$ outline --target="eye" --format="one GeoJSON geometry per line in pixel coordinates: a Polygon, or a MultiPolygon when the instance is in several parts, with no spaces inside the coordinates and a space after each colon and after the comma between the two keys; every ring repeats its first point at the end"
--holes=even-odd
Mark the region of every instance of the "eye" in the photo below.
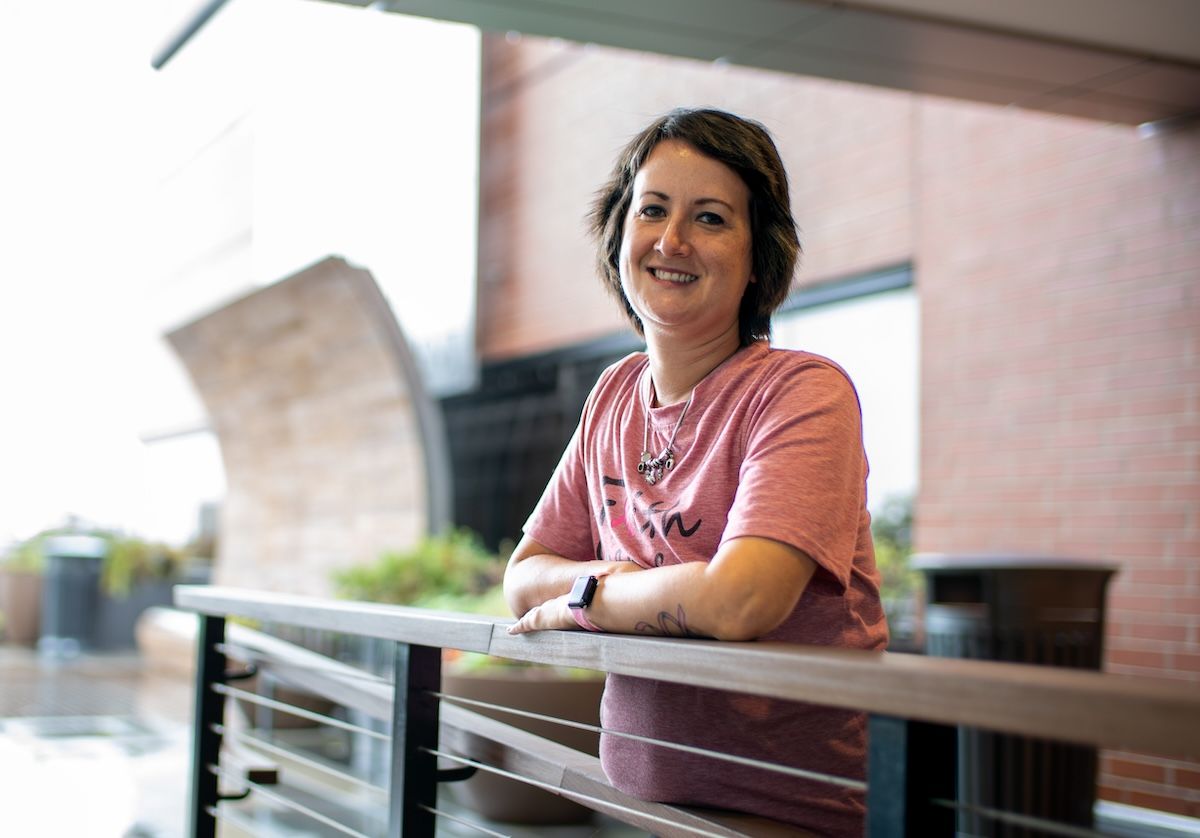
{"type": "Polygon", "coordinates": [[[697,220],[706,225],[717,226],[723,225],[725,222],[724,218],[715,212],[707,211],[701,213],[697,216],[697,220]]]}
{"type": "Polygon", "coordinates": [[[639,209],[637,213],[639,217],[655,219],[665,217],[666,213],[665,209],[661,206],[656,204],[650,204],[639,209]]]}

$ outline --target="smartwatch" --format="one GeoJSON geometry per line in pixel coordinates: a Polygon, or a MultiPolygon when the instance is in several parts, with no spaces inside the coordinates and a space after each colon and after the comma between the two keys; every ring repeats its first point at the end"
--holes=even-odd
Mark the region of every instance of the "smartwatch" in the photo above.
{"type": "Polygon", "coordinates": [[[572,609],[585,609],[591,604],[598,586],[598,577],[591,575],[577,577],[569,594],[568,606],[572,609]]]}
{"type": "Polygon", "coordinates": [[[568,597],[568,605],[575,620],[580,627],[589,631],[598,632],[602,630],[588,619],[584,611],[592,602],[598,586],[598,577],[591,575],[577,577],[568,597]]]}

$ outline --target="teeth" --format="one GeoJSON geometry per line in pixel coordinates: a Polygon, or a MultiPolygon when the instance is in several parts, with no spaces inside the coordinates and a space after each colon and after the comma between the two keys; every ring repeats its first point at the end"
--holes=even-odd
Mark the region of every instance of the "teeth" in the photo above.
{"type": "Polygon", "coordinates": [[[654,272],[657,278],[669,281],[682,283],[695,281],[698,277],[690,274],[656,269],[654,272]]]}

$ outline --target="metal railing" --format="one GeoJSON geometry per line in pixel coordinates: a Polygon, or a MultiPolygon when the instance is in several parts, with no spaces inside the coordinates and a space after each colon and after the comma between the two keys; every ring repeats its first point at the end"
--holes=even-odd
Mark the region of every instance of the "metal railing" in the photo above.
{"type": "MultiPolygon", "coordinates": [[[[866,781],[834,777],[722,754],[708,756],[865,790],[868,836],[951,835],[962,812],[1025,835],[1101,835],[1089,828],[965,802],[956,794],[959,726],[1079,745],[1153,752],[1185,758],[1200,756],[1200,693],[1187,684],[1150,681],[1088,671],[770,643],[729,643],[560,631],[510,637],[505,630],[510,621],[471,615],[200,586],[176,588],[176,605],[199,613],[191,819],[193,836],[213,836],[220,819],[254,832],[240,801],[248,794],[289,810],[336,835],[432,836],[439,818],[457,823],[471,819],[438,809],[437,787],[481,771],[505,776],[574,800],[596,811],[660,835],[738,835],[795,834],[782,824],[636,800],[609,785],[596,759],[476,712],[497,711],[517,717],[539,715],[443,693],[440,681],[443,649],[456,649],[534,663],[590,669],[707,687],[868,712],[869,740],[866,781]],[[385,780],[366,779],[288,750],[256,730],[232,730],[225,717],[229,700],[307,718],[360,742],[373,742],[386,753],[385,780]],[[391,665],[374,673],[236,624],[226,625],[227,616],[394,643],[391,665]],[[238,766],[247,752],[288,761],[347,790],[355,823],[295,795],[285,795],[238,766]],[[282,682],[324,697],[349,711],[341,719],[240,688],[235,679],[265,673],[282,682]],[[483,754],[471,752],[480,741],[489,743],[483,754]],[[238,792],[221,794],[221,784],[238,792]]],[[[492,825],[471,824],[481,834],[501,834],[492,825]]]]}

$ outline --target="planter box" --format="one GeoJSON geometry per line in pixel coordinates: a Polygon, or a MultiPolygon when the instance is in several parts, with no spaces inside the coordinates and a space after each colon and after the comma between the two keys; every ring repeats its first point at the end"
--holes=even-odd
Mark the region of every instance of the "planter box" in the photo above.
{"type": "Polygon", "coordinates": [[[0,632],[4,642],[31,646],[35,644],[39,635],[42,580],[41,573],[34,571],[21,571],[9,569],[0,569],[0,612],[3,616],[0,632]]]}
{"type": "MultiPolygon", "coordinates": [[[[568,677],[550,670],[535,668],[499,668],[481,673],[456,673],[451,666],[443,671],[442,684],[444,693],[599,726],[599,706],[604,684],[603,677],[568,677]]],[[[572,824],[586,822],[592,815],[592,810],[567,799],[517,781],[480,771],[471,779],[451,785],[455,797],[465,806],[494,821],[525,824],[572,824]]],[[[473,711],[592,755],[598,754],[599,734],[490,710],[469,707],[473,711]]],[[[479,754],[486,754],[490,747],[481,741],[479,754]]]]}
{"type": "Polygon", "coordinates": [[[107,650],[119,650],[135,648],[135,628],[140,615],[149,607],[163,607],[171,605],[174,580],[153,580],[135,583],[126,597],[117,597],[102,593],[98,598],[91,643],[91,648],[107,650]]]}

